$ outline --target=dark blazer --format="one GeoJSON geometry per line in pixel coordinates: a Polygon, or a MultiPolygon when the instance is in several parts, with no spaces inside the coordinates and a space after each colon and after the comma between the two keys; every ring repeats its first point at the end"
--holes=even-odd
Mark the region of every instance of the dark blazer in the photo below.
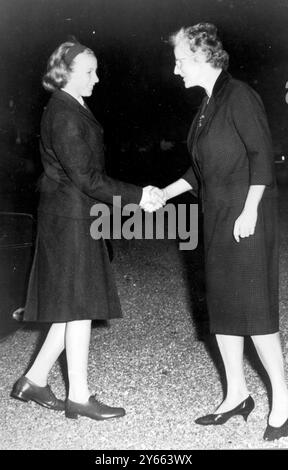
{"type": "Polygon", "coordinates": [[[139,204],[142,194],[142,188],[135,185],[122,182],[108,177],[105,172],[105,166],[103,136],[103,129],[90,111],[82,106],[78,101],[64,91],[59,90],[54,92],[43,115],[41,123],[41,139],[40,148],[44,172],[40,180],[39,187],[41,194],[39,206],[40,211],[61,216],[76,218],[90,218],[90,208],[97,202],[113,204],[113,196],[121,196],[122,205],[129,203],[139,204]]]}
{"type": "Polygon", "coordinates": [[[193,188],[194,192],[201,190],[203,203],[210,203],[224,205],[232,205],[244,202],[250,185],[267,185],[264,194],[265,198],[276,195],[273,155],[270,133],[264,108],[261,99],[257,93],[245,83],[234,79],[227,72],[222,71],[214,85],[213,92],[206,110],[204,110],[207,97],[203,100],[202,105],[194,119],[188,137],[188,148],[192,158],[192,164],[183,177],[193,188]],[[202,114],[206,115],[199,126],[199,119],[202,114]]]}

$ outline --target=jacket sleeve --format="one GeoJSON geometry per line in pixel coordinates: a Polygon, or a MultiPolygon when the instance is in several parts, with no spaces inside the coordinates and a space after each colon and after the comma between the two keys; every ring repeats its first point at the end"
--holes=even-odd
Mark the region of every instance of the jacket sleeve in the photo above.
{"type": "Polygon", "coordinates": [[[274,167],[272,143],[266,115],[262,101],[258,94],[245,84],[242,84],[233,95],[231,99],[231,110],[233,123],[245,147],[249,161],[250,185],[264,185],[268,186],[273,184],[274,180],[274,167]]]}
{"type": "Polygon", "coordinates": [[[182,175],[182,178],[188,182],[192,187],[191,191],[196,197],[198,196],[199,184],[193,169],[191,165],[186,172],[182,175]]]}
{"type": "Polygon", "coordinates": [[[67,176],[78,189],[90,197],[105,203],[113,204],[113,196],[121,196],[121,205],[132,203],[139,204],[142,196],[142,188],[132,184],[122,182],[113,178],[108,177],[103,169],[101,164],[96,164],[100,159],[100,155],[97,156],[97,152],[102,152],[103,142],[99,140],[99,147],[92,150],[85,140],[85,131],[82,127],[77,116],[70,113],[63,112],[54,117],[52,125],[52,143],[53,149],[59,162],[67,176]]]}

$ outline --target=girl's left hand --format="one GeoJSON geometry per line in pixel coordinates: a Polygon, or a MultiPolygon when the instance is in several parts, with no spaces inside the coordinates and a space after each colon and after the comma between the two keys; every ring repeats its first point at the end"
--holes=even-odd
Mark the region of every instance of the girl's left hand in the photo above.
{"type": "Polygon", "coordinates": [[[236,241],[240,243],[240,238],[248,237],[254,234],[257,220],[257,209],[253,210],[249,210],[245,209],[247,210],[243,210],[239,217],[236,220],[234,226],[233,234],[236,241]]]}

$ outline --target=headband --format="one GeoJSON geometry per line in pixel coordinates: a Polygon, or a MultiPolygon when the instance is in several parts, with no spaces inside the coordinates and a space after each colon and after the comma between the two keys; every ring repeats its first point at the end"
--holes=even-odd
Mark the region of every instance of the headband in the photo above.
{"type": "Polygon", "coordinates": [[[63,59],[67,66],[70,66],[75,57],[79,54],[85,51],[88,48],[83,45],[79,43],[75,43],[74,45],[69,48],[69,49],[65,54],[63,58],[63,59]]]}

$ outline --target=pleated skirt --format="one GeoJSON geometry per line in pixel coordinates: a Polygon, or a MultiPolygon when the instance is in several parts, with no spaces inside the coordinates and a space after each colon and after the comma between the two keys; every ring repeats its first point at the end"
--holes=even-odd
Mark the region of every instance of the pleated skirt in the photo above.
{"type": "Polygon", "coordinates": [[[103,239],[97,240],[93,239],[90,234],[92,219],[73,219],[39,212],[35,251],[28,288],[24,317],[24,321],[43,322],[64,322],[87,319],[97,319],[101,320],[113,318],[118,318],[122,316],[121,307],[112,270],[107,243],[103,239]]]}

